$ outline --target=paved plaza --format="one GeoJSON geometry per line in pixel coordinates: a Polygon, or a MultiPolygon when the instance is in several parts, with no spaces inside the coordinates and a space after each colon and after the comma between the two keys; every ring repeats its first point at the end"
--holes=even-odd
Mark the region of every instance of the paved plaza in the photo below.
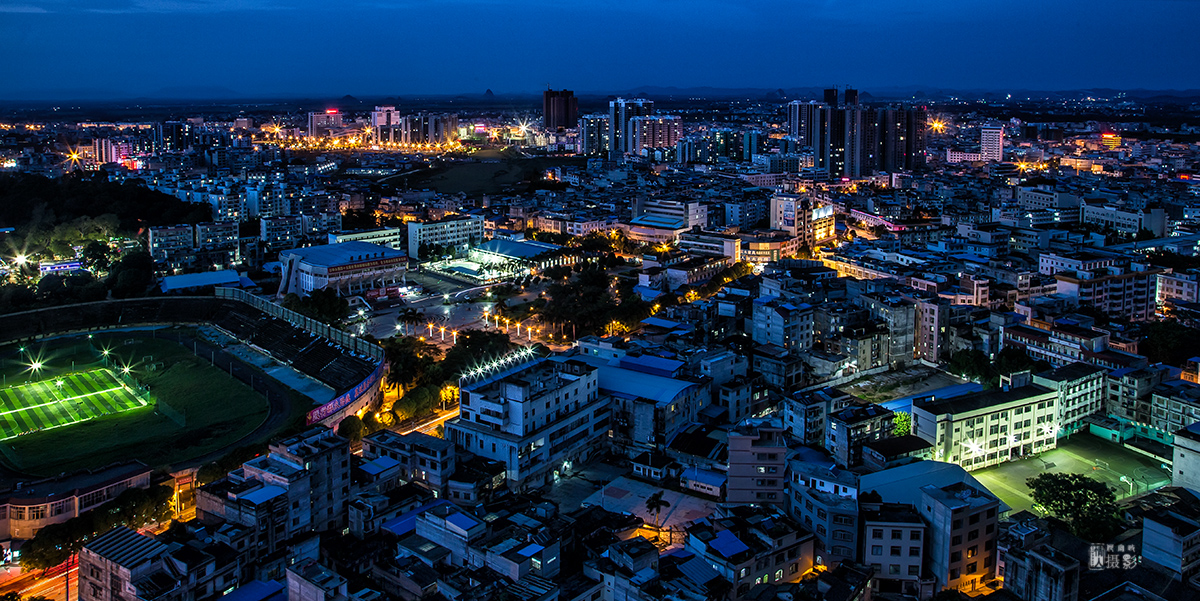
{"type": "Polygon", "coordinates": [[[1147,492],[1170,484],[1170,473],[1162,468],[1158,460],[1083,432],[1059,441],[1058,448],[1035,457],[1006,463],[970,473],[1011,508],[1014,512],[1031,509],[1034,502],[1025,481],[1043,472],[1084,474],[1106,483],[1116,491],[1119,499],[1147,492]]]}

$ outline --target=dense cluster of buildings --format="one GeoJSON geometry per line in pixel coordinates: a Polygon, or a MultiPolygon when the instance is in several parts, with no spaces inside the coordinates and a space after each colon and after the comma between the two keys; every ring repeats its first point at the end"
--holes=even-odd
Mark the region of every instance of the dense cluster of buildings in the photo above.
{"type": "MultiPolygon", "coordinates": [[[[402,114],[388,105],[356,118],[334,111],[308,113],[305,128],[194,121],[108,128],[91,144],[91,162],[126,163],[112,174],[212,209],[212,222],[149,228],[149,251],[166,271],[193,271],[247,264],[279,269],[279,297],[325,289],[347,296],[397,288],[412,261],[463,285],[491,284],[575,261],[569,247],[538,238],[619,240],[620,274],[653,311],[625,335],[585,335],[545,357],[526,355],[472,372],[458,383],[459,411],[440,436],[383,429],[354,442],[320,426],[285,439],[195,493],[195,518],[156,536],[119,528],[88,542],[80,553],[80,597],[91,600],[363,600],[655,601],[928,599],[945,590],[1033,601],[1170,600],[1200,596],[1200,356],[1173,366],[1145,338],[1154,321],[1200,324],[1200,211],[1197,144],[1169,142],[1169,133],[1116,124],[1001,121],[993,114],[937,115],[924,105],[871,102],[855,89],[831,89],[820,99],[779,103],[765,119],[720,124],[664,112],[646,98],[611,98],[607,113],[578,114],[580,101],[567,89],[544,92],[542,126],[496,127],[445,113],[402,114]],[[1095,565],[1097,550],[1056,520],[1012,508],[978,471],[1033,459],[1077,435],[1150,458],[1163,468],[1129,476],[1119,516],[1128,530],[1108,545],[1139,549],[1129,566],[1095,565]],[[363,138],[378,146],[436,145],[480,136],[555,154],[587,155],[586,165],[553,167],[538,190],[472,195],[409,190],[384,195],[354,177],[399,174],[429,162],[368,151],[322,152],[293,161],[253,137],[363,138]],[[883,401],[858,384],[865,377],[945,377],[966,376],[955,384],[883,401]],[[373,215],[382,226],[342,232],[342,218],[353,212],[373,215]],[[580,469],[602,462],[624,475],[598,482],[580,469]],[[688,510],[654,504],[653,493],[672,493],[688,510]],[[588,487],[588,504],[561,491],[588,487]],[[740,277],[708,285],[736,264],[740,277]]],[[[136,465],[69,480],[41,483],[0,500],[0,524],[14,540],[88,510],[129,486],[148,486],[148,471],[136,465]]]]}

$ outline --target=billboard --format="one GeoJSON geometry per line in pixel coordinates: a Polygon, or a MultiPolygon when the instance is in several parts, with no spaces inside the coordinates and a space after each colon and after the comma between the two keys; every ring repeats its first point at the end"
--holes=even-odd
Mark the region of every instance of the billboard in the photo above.
{"type": "Polygon", "coordinates": [[[349,406],[369,391],[378,387],[386,368],[386,362],[381,362],[369,376],[349,391],[310,411],[307,415],[307,424],[312,425],[330,417],[349,406]]]}
{"type": "Polygon", "coordinates": [[[337,275],[341,275],[354,272],[378,269],[398,264],[407,262],[407,257],[399,256],[362,262],[333,266],[327,269],[327,275],[332,276],[337,275]]]}

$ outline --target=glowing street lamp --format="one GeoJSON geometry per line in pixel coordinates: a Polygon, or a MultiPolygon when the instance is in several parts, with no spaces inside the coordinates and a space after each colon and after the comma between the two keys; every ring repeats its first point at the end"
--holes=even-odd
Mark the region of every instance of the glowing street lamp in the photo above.
{"type": "Polygon", "coordinates": [[[428,324],[427,322],[428,334],[431,338],[432,336],[432,330],[434,326],[433,322],[429,322],[428,324]]]}
{"type": "Polygon", "coordinates": [[[16,263],[20,266],[24,266],[28,261],[27,257],[23,254],[18,254],[14,259],[16,263]]]}
{"type": "Polygon", "coordinates": [[[457,332],[456,330],[452,330],[452,342],[457,345],[457,332]]]}
{"type": "Polygon", "coordinates": [[[439,328],[441,335],[441,341],[444,341],[444,335],[446,330],[446,326],[439,326],[439,328]]]}

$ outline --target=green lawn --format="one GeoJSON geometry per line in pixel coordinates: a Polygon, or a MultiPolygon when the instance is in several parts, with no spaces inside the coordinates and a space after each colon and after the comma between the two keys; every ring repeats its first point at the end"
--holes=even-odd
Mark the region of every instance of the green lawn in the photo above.
{"type": "Polygon", "coordinates": [[[85,372],[71,373],[35,382],[0,389],[0,442],[25,434],[74,424],[144,406],[149,404],[109,369],[96,369],[85,372]]]}
{"type": "MultiPolygon", "coordinates": [[[[269,408],[263,396],[173,341],[137,338],[129,345],[127,335],[116,333],[110,335],[97,335],[93,341],[96,347],[109,349],[109,365],[130,366],[132,377],[149,389],[149,395],[159,403],[166,404],[177,418],[173,420],[150,404],[61,427],[28,434],[1,443],[4,458],[20,470],[36,474],[56,474],[78,469],[99,467],[119,460],[138,459],[153,467],[162,467],[225,448],[253,431],[266,417],[269,408]]],[[[68,357],[78,364],[90,356],[99,361],[97,353],[80,351],[80,338],[68,341],[52,342],[29,352],[39,353],[48,371],[58,370],[68,357]]],[[[10,360],[1,370],[11,379],[19,367],[10,360]]]]}

